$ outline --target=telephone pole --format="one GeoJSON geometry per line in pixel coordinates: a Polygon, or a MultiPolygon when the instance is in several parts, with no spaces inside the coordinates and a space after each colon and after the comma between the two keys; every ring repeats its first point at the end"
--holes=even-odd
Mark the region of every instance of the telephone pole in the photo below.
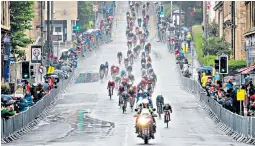
{"type": "Polygon", "coordinates": [[[49,56],[50,52],[49,54],[50,48],[50,1],[47,1],[47,47],[46,51],[47,49],[46,53],[47,52],[46,56],[47,60],[47,64],[49,64],[49,56]]]}

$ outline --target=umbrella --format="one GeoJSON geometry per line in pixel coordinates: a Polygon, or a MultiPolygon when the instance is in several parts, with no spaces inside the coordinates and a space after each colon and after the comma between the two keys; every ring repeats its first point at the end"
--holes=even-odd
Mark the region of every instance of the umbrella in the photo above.
{"type": "Polygon", "coordinates": [[[186,32],[190,32],[190,30],[188,28],[184,27],[183,26],[183,30],[186,32]]]}
{"type": "Polygon", "coordinates": [[[71,69],[69,66],[62,66],[60,69],[60,70],[69,72],[71,69]]]}
{"type": "Polygon", "coordinates": [[[111,19],[114,17],[112,16],[107,17],[110,19],[111,19]]]}
{"type": "Polygon", "coordinates": [[[1,102],[3,102],[5,104],[9,102],[11,99],[12,101],[12,96],[10,95],[1,95],[1,102]]]}

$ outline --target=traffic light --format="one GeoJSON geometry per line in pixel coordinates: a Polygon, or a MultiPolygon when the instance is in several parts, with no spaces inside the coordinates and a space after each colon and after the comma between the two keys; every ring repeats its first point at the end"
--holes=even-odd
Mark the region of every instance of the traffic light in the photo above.
{"type": "Polygon", "coordinates": [[[22,79],[29,79],[30,77],[30,62],[28,61],[24,61],[26,62],[22,62],[22,79]]]}
{"type": "Polygon", "coordinates": [[[34,70],[34,66],[32,65],[30,65],[30,72],[31,78],[35,78],[34,70]]]}
{"type": "Polygon", "coordinates": [[[222,74],[228,74],[228,56],[220,56],[219,59],[219,73],[222,74]]]}
{"type": "Polygon", "coordinates": [[[160,14],[164,14],[164,6],[162,5],[160,5],[160,14]]]}
{"type": "Polygon", "coordinates": [[[214,66],[216,70],[219,70],[219,59],[215,59],[214,62],[214,66]]]}

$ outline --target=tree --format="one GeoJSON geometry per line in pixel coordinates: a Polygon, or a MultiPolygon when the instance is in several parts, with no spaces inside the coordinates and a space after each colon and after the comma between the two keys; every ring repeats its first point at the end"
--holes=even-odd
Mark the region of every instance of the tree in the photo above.
{"type": "Polygon", "coordinates": [[[223,36],[222,38],[219,37],[211,37],[207,39],[204,39],[203,44],[203,54],[205,55],[209,54],[207,55],[221,55],[223,53],[227,55],[230,55],[231,54],[231,50],[230,48],[231,44],[225,41],[223,36]]]}
{"type": "Polygon", "coordinates": [[[218,31],[219,25],[214,22],[213,21],[210,25],[209,23],[208,29],[208,33],[209,37],[218,37],[219,35],[219,29],[218,31]]]}
{"type": "Polygon", "coordinates": [[[31,21],[33,20],[34,16],[34,2],[32,1],[11,1],[10,4],[10,19],[11,31],[10,29],[11,35],[11,44],[13,49],[16,49],[18,45],[20,47],[25,47],[30,44],[34,42],[33,41],[32,39],[27,37],[25,33],[25,30],[31,30],[32,28],[31,21]]]}
{"type": "Polygon", "coordinates": [[[93,4],[95,4],[98,2],[94,1],[78,1],[78,16],[79,22],[81,26],[81,30],[83,30],[87,29],[88,25],[88,22],[94,20],[95,18],[95,12],[93,12],[93,4]]]}

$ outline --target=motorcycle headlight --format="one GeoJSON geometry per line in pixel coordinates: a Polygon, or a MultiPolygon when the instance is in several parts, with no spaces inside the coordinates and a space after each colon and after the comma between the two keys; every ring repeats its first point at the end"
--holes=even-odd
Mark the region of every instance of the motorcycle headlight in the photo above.
{"type": "Polygon", "coordinates": [[[138,119],[138,123],[143,126],[144,125],[148,124],[150,121],[148,118],[144,118],[142,117],[138,119]]]}

